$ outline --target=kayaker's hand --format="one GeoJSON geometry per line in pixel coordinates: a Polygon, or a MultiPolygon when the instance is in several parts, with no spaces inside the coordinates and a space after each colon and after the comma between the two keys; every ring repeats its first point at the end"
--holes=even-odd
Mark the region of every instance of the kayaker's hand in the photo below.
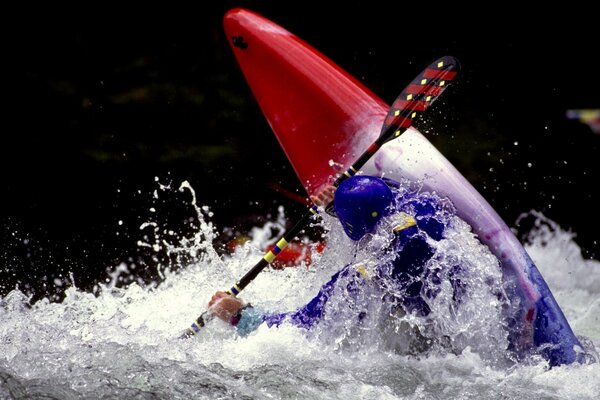
{"type": "Polygon", "coordinates": [[[208,310],[214,315],[225,322],[230,323],[233,316],[237,315],[239,311],[245,304],[239,299],[225,292],[219,291],[214,294],[208,304],[208,310]]]}
{"type": "Polygon", "coordinates": [[[320,207],[325,207],[333,201],[336,189],[333,185],[327,185],[320,190],[316,195],[311,195],[310,198],[312,202],[316,205],[320,207]]]}

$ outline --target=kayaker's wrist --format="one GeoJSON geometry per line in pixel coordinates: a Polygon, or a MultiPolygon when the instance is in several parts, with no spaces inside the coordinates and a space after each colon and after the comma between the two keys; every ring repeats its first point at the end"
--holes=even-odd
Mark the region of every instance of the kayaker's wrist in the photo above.
{"type": "Polygon", "coordinates": [[[237,326],[242,317],[242,314],[244,310],[251,308],[253,308],[251,304],[249,303],[238,309],[238,310],[231,318],[229,323],[233,326],[237,326]]]}

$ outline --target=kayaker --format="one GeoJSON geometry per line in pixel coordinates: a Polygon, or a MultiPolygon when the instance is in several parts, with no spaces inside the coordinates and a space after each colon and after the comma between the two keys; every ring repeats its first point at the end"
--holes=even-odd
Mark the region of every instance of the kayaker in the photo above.
{"type": "MultiPolygon", "coordinates": [[[[241,300],[224,292],[216,292],[208,303],[209,311],[219,318],[235,326],[240,335],[246,335],[264,322],[270,327],[277,326],[286,321],[299,327],[310,329],[324,320],[332,321],[339,318],[352,324],[361,324],[367,318],[366,299],[379,298],[382,304],[381,313],[390,316],[402,316],[408,313],[425,318],[431,311],[427,302],[436,296],[440,289],[439,269],[425,267],[427,262],[436,252],[427,241],[438,241],[443,238],[445,228],[454,213],[437,196],[412,190],[392,180],[368,176],[355,176],[346,180],[336,189],[330,185],[310,199],[319,206],[324,206],[333,199],[335,213],[348,237],[355,243],[355,261],[335,273],[310,302],[294,311],[277,314],[265,313],[241,300]],[[343,297],[345,301],[332,301],[337,296],[343,297]]],[[[457,266],[449,274],[456,302],[460,300],[461,283],[458,277],[460,270],[457,266]]]]}

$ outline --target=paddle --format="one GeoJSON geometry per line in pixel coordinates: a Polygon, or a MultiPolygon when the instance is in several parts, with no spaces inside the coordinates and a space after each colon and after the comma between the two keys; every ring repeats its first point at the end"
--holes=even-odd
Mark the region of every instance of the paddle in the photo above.
{"type": "MultiPolygon", "coordinates": [[[[415,117],[428,109],[431,104],[441,95],[448,85],[454,79],[460,68],[460,64],[454,57],[446,56],[437,60],[420,73],[404,90],[393,103],[384,121],[380,135],[356,161],[342,174],[337,179],[333,184],[336,188],[346,179],[356,174],[364,165],[379,149],[385,143],[398,137],[410,127],[415,117]]],[[[227,291],[231,295],[235,296],[240,292],[268,265],[274,260],[277,256],[318,214],[318,208],[313,204],[299,221],[279,240],[274,248],[265,254],[261,260],[227,291]]],[[[204,311],[181,337],[188,337],[197,334],[205,324],[208,311],[204,311]]],[[[325,209],[332,209],[331,202],[325,209]]]]}

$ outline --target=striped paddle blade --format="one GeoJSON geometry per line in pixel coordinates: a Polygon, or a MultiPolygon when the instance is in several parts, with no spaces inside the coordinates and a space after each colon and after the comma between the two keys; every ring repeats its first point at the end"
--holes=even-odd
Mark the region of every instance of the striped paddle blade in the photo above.
{"type": "Polygon", "coordinates": [[[457,59],[451,56],[446,56],[437,60],[431,64],[416,77],[397,98],[392,105],[384,121],[379,141],[384,140],[384,143],[393,139],[399,136],[410,127],[414,119],[421,113],[427,110],[433,103],[453,81],[460,69],[460,64],[457,59]]]}

